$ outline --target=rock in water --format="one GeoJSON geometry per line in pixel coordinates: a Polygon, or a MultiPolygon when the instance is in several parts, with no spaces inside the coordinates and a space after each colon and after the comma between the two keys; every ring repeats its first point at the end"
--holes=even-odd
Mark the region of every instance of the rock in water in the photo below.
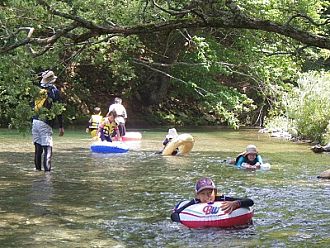
{"type": "Polygon", "coordinates": [[[311,147],[311,150],[316,153],[320,153],[324,152],[324,148],[323,147],[319,145],[314,145],[316,146],[311,147]]]}
{"type": "Polygon", "coordinates": [[[319,145],[319,144],[312,147],[311,148],[312,151],[316,153],[329,152],[330,152],[330,143],[326,144],[328,145],[323,146],[319,145]]]}
{"type": "Polygon", "coordinates": [[[329,169],[325,171],[320,174],[317,178],[328,179],[330,179],[330,169],[329,169]]]}

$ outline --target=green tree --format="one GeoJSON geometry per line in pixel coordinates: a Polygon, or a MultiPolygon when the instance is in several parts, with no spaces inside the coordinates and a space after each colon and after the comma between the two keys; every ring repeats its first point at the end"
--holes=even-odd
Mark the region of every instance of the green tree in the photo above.
{"type": "Polygon", "coordinates": [[[289,118],[293,120],[294,125],[300,137],[321,143],[330,142],[324,139],[329,135],[327,128],[330,118],[330,101],[329,103],[330,91],[328,85],[330,78],[330,73],[320,73],[312,72],[314,73],[303,74],[298,81],[298,87],[293,92],[289,101],[288,114],[289,118]]]}
{"type": "MultiPolygon", "coordinates": [[[[134,111],[158,118],[159,123],[166,122],[178,124],[194,123],[199,124],[226,124],[236,127],[241,123],[253,124],[258,123],[262,124],[264,116],[274,109],[278,109],[278,99],[283,91],[287,91],[297,78],[297,73],[312,57],[314,61],[326,60],[324,51],[330,48],[328,9],[330,1],[246,1],[217,0],[203,1],[198,0],[174,1],[137,0],[127,1],[94,0],[48,1],[41,0],[31,1],[9,0],[3,2],[0,8],[1,35],[0,44],[1,60],[8,61],[2,65],[5,76],[0,76],[0,87],[5,90],[6,100],[1,101],[1,115],[15,124],[22,122],[13,115],[12,100],[26,92],[27,97],[33,95],[34,74],[42,69],[51,68],[59,74],[67,103],[67,117],[74,120],[87,111],[86,105],[97,104],[90,97],[102,91],[105,97],[121,94],[129,101],[134,111]],[[20,71],[11,70],[12,58],[20,61],[20,71]],[[15,75],[27,83],[18,87],[14,82],[15,75]],[[17,89],[12,91],[8,90],[9,84],[17,89]]],[[[21,109],[27,109],[27,103],[20,99],[21,109]]]]}

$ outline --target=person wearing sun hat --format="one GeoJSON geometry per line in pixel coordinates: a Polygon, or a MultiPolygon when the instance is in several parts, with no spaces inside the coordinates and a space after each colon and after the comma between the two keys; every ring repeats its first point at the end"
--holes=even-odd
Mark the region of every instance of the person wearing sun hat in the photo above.
{"type": "Polygon", "coordinates": [[[36,98],[34,102],[34,113],[32,127],[32,133],[35,150],[34,158],[35,168],[37,171],[41,171],[43,164],[44,171],[51,171],[51,166],[52,148],[53,144],[52,135],[53,133],[52,128],[54,125],[56,116],[59,124],[59,135],[64,136],[63,119],[62,113],[55,116],[49,114],[49,110],[51,110],[53,106],[53,103],[62,101],[61,100],[59,91],[53,83],[56,81],[57,77],[53,71],[48,70],[41,73],[40,89],[39,94],[36,98]]]}
{"type": "MultiPolygon", "coordinates": [[[[178,134],[176,129],[175,128],[171,128],[168,130],[168,134],[165,137],[165,138],[162,143],[163,145],[164,146],[162,150],[158,152],[155,153],[160,154],[162,153],[162,152],[169,143],[170,142],[174,139],[178,137],[178,134]]],[[[177,147],[172,153],[172,155],[176,155],[179,151],[179,150],[177,147]]]]}
{"type": "Polygon", "coordinates": [[[48,71],[42,72],[42,75],[41,73],[42,78],[40,82],[40,84],[43,88],[44,87],[55,82],[57,78],[57,76],[55,76],[54,72],[50,70],[46,70],[48,71]]]}
{"type": "Polygon", "coordinates": [[[171,220],[175,222],[180,222],[180,218],[179,214],[186,208],[194,204],[203,203],[212,203],[216,201],[221,201],[223,202],[222,206],[222,210],[229,214],[236,209],[242,207],[251,207],[254,203],[252,199],[246,198],[237,198],[223,195],[217,195],[217,189],[212,179],[207,177],[203,177],[198,180],[195,185],[195,198],[191,200],[185,204],[181,207],[179,207],[182,203],[177,204],[173,211],[171,215],[171,220]]]}
{"type": "Polygon", "coordinates": [[[238,156],[236,159],[235,165],[240,168],[251,169],[260,169],[260,168],[263,163],[261,156],[258,153],[256,146],[252,144],[251,144],[247,146],[245,151],[238,155],[238,156]]]}
{"type": "Polygon", "coordinates": [[[168,133],[165,138],[168,140],[170,140],[176,138],[178,135],[177,130],[174,128],[170,128],[168,131],[168,133]]]}

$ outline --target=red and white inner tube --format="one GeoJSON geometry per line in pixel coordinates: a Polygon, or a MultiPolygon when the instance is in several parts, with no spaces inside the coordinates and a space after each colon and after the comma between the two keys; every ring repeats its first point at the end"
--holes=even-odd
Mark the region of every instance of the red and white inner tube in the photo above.
{"type": "MultiPolygon", "coordinates": [[[[200,203],[192,205],[186,208],[179,214],[181,223],[186,226],[190,228],[218,227],[224,228],[240,226],[250,224],[253,216],[253,211],[249,208],[239,208],[228,214],[221,210],[221,206],[223,202],[220,201],[212,203],[200,203]]],[[[177,207],[179,208],[188,202],[183,202],[177,207]]]]}

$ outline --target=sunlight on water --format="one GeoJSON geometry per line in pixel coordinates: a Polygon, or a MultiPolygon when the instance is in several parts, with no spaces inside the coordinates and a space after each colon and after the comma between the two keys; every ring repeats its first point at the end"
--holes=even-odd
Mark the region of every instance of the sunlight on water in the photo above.
{"type": "Polygon", "coordinates": [[[330,247],[330,181],[315,178],[319,173],[329,168],[329,154],[312,154],[307,144],[299,144],[271,138],[254,130],[229,131],[225,130],[198,132],[191,132],[196,141],[190,156],[161,156],[154,153],[162,148],[162,141],[167,132],[143,131],[143,141],[130,143],[130,152],[122,154],[96,154],[90,152],[91,140],[82,132],[67,131],[64,137],[54,137],[53,172],[47,173],[34,171],[33,158],[34,149],[29,135],[22,137],[12,131],[0,130],[0,215],[0,235],[2,247],[200,247],[217,247],[217,243],[224,247],[330,247]],[[255,202],[253,225],[240,229],[190,229],[169,220],[171,210],[180,200],[193,198],[194,183],[202,176],[211,176],[216,183],[219,191],[229,195],[252,198],[255,202]],[[227,157],[234,158],[250,143],[256,144],[265,162],[271,163],[271,170],[247,171],[238,169],[223,162],[227,157]]]}

